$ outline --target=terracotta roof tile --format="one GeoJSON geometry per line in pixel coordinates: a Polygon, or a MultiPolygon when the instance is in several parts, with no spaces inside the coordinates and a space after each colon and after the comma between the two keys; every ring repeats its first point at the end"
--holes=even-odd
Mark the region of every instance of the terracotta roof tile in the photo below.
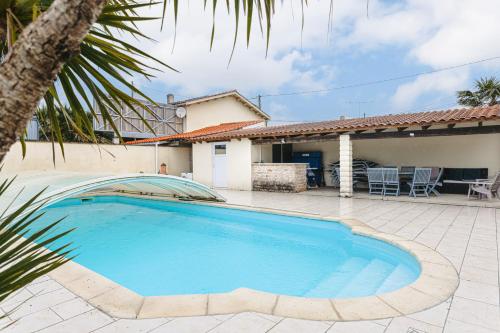
{"type": "Polygon", "coordinates": [[[206,127],[192,131],[166,136],[151,138],[144,139],[140,140],[130,141],[126,143],[130,145],[139,144],[158,142],[163,141],[182,140],[186,140],[188,141],[196,138],[200,136],[203,136],[232,131],[240,129],[257,124],[262,122],[262,120],[256,120],[252,121],[235,122],[227,123],[222,123],[218,125],[206,127]]]}
{"type": "Polygon", "coordinates": [[[500,104],[495,106],[455,109],[450,110],[388,115],[360,118],[304,123],[288,125],[262,127],[249,129],[242,129],[207,135],[197,137],[195,141],[209,141],[224,140],[234,138],[252,138],[270,136],[305,134],[314,134],[385,128],[393,128],[415,126],[425,126],[441,124],[500,119],[500,104]]]}

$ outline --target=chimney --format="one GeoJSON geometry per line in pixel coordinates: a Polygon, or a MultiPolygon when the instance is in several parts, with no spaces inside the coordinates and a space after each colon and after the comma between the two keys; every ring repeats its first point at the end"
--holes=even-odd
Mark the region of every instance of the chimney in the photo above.
{"type": "Polygon", "coordinates": [[[172,94],[167,94],[167,103],[169,104],[173,104],[174,102],[174,95],[172,94]]]}

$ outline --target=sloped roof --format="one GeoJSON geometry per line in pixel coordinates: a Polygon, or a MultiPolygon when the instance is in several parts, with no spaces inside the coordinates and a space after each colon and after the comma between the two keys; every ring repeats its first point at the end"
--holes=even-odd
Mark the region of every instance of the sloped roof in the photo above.
{"type": "Polygon", "coordinates": [[[359,118],[303,123],[288,125],[272,126],[237,130],[197,137],[195,141],[211,141],[224,140],[236,138],[254,138],[270,136],[279,136],[341,132],[364,130],[382,129],[415,126],[429,126],[443,124],[500,119],[500,105],[471,108],[452,109],[443,111],[436,111],[377,116],[364,118],[359,118]]]}
{"type": "Polygon", "coordinates": [[[257,124],[263,122],[260,120],[255,120],[253,121],[234,122],[228,123],[222,123],[218,125],[206,127],[188,132],[181,133],[172,135],[145,139],[132,141],[125,143],[131,145],[137,144],[152,143],[157,142],[177,140],[186,140],[188,141],[196,138],[202,136],[220,133],[240,129],[257,124]]]}
{"type": "Polygon", "coordinates": [[[258,106],[253,103],[248,99],[242,95],[236,90],[227,91],[215,94],[202,96],[189,99],[182,100],[172,103],[172,105],[179,106],[188,106],[190,105],[208,101],[228,97],[234,97],[248,107],[261,116],[265,119],[270,119],[270,116],[259,108],[258,106]]]}

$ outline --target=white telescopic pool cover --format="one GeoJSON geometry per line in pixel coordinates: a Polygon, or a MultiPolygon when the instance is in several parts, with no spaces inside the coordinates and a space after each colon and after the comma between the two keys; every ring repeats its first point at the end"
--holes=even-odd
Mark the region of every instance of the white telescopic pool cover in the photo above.
{"type": "MultiPolygon", "coordinates": [[[[10,187],[0,198],[0,210],[13,209],[24,203],[43,189],[43,193],[36,202],[48,205],[69,197],[92,191],[114,191],[137,192],[163,196],[169,196],[184,199],[219,201],[225,201],[225,199],[215,191],[204,185],[187,179],[174,176],[151,174],[139,174],[107,175],[76,173],[25,173],[18,175],[10,187]]],[[[9,176],[1,175],[2,180],[9,176]]]]}

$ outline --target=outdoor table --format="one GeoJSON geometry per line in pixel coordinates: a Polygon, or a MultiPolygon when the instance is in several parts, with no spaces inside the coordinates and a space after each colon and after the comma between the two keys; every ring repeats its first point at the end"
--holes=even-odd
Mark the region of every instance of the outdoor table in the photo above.
{"type": "Polygon", "coordinates": [[[477,185],[482,182],[475,180],[443,180],[443,183],[456,184],[463,184],[468,185],[468,199],[470,196],[471,190],[473,185],[477,185]]]}

